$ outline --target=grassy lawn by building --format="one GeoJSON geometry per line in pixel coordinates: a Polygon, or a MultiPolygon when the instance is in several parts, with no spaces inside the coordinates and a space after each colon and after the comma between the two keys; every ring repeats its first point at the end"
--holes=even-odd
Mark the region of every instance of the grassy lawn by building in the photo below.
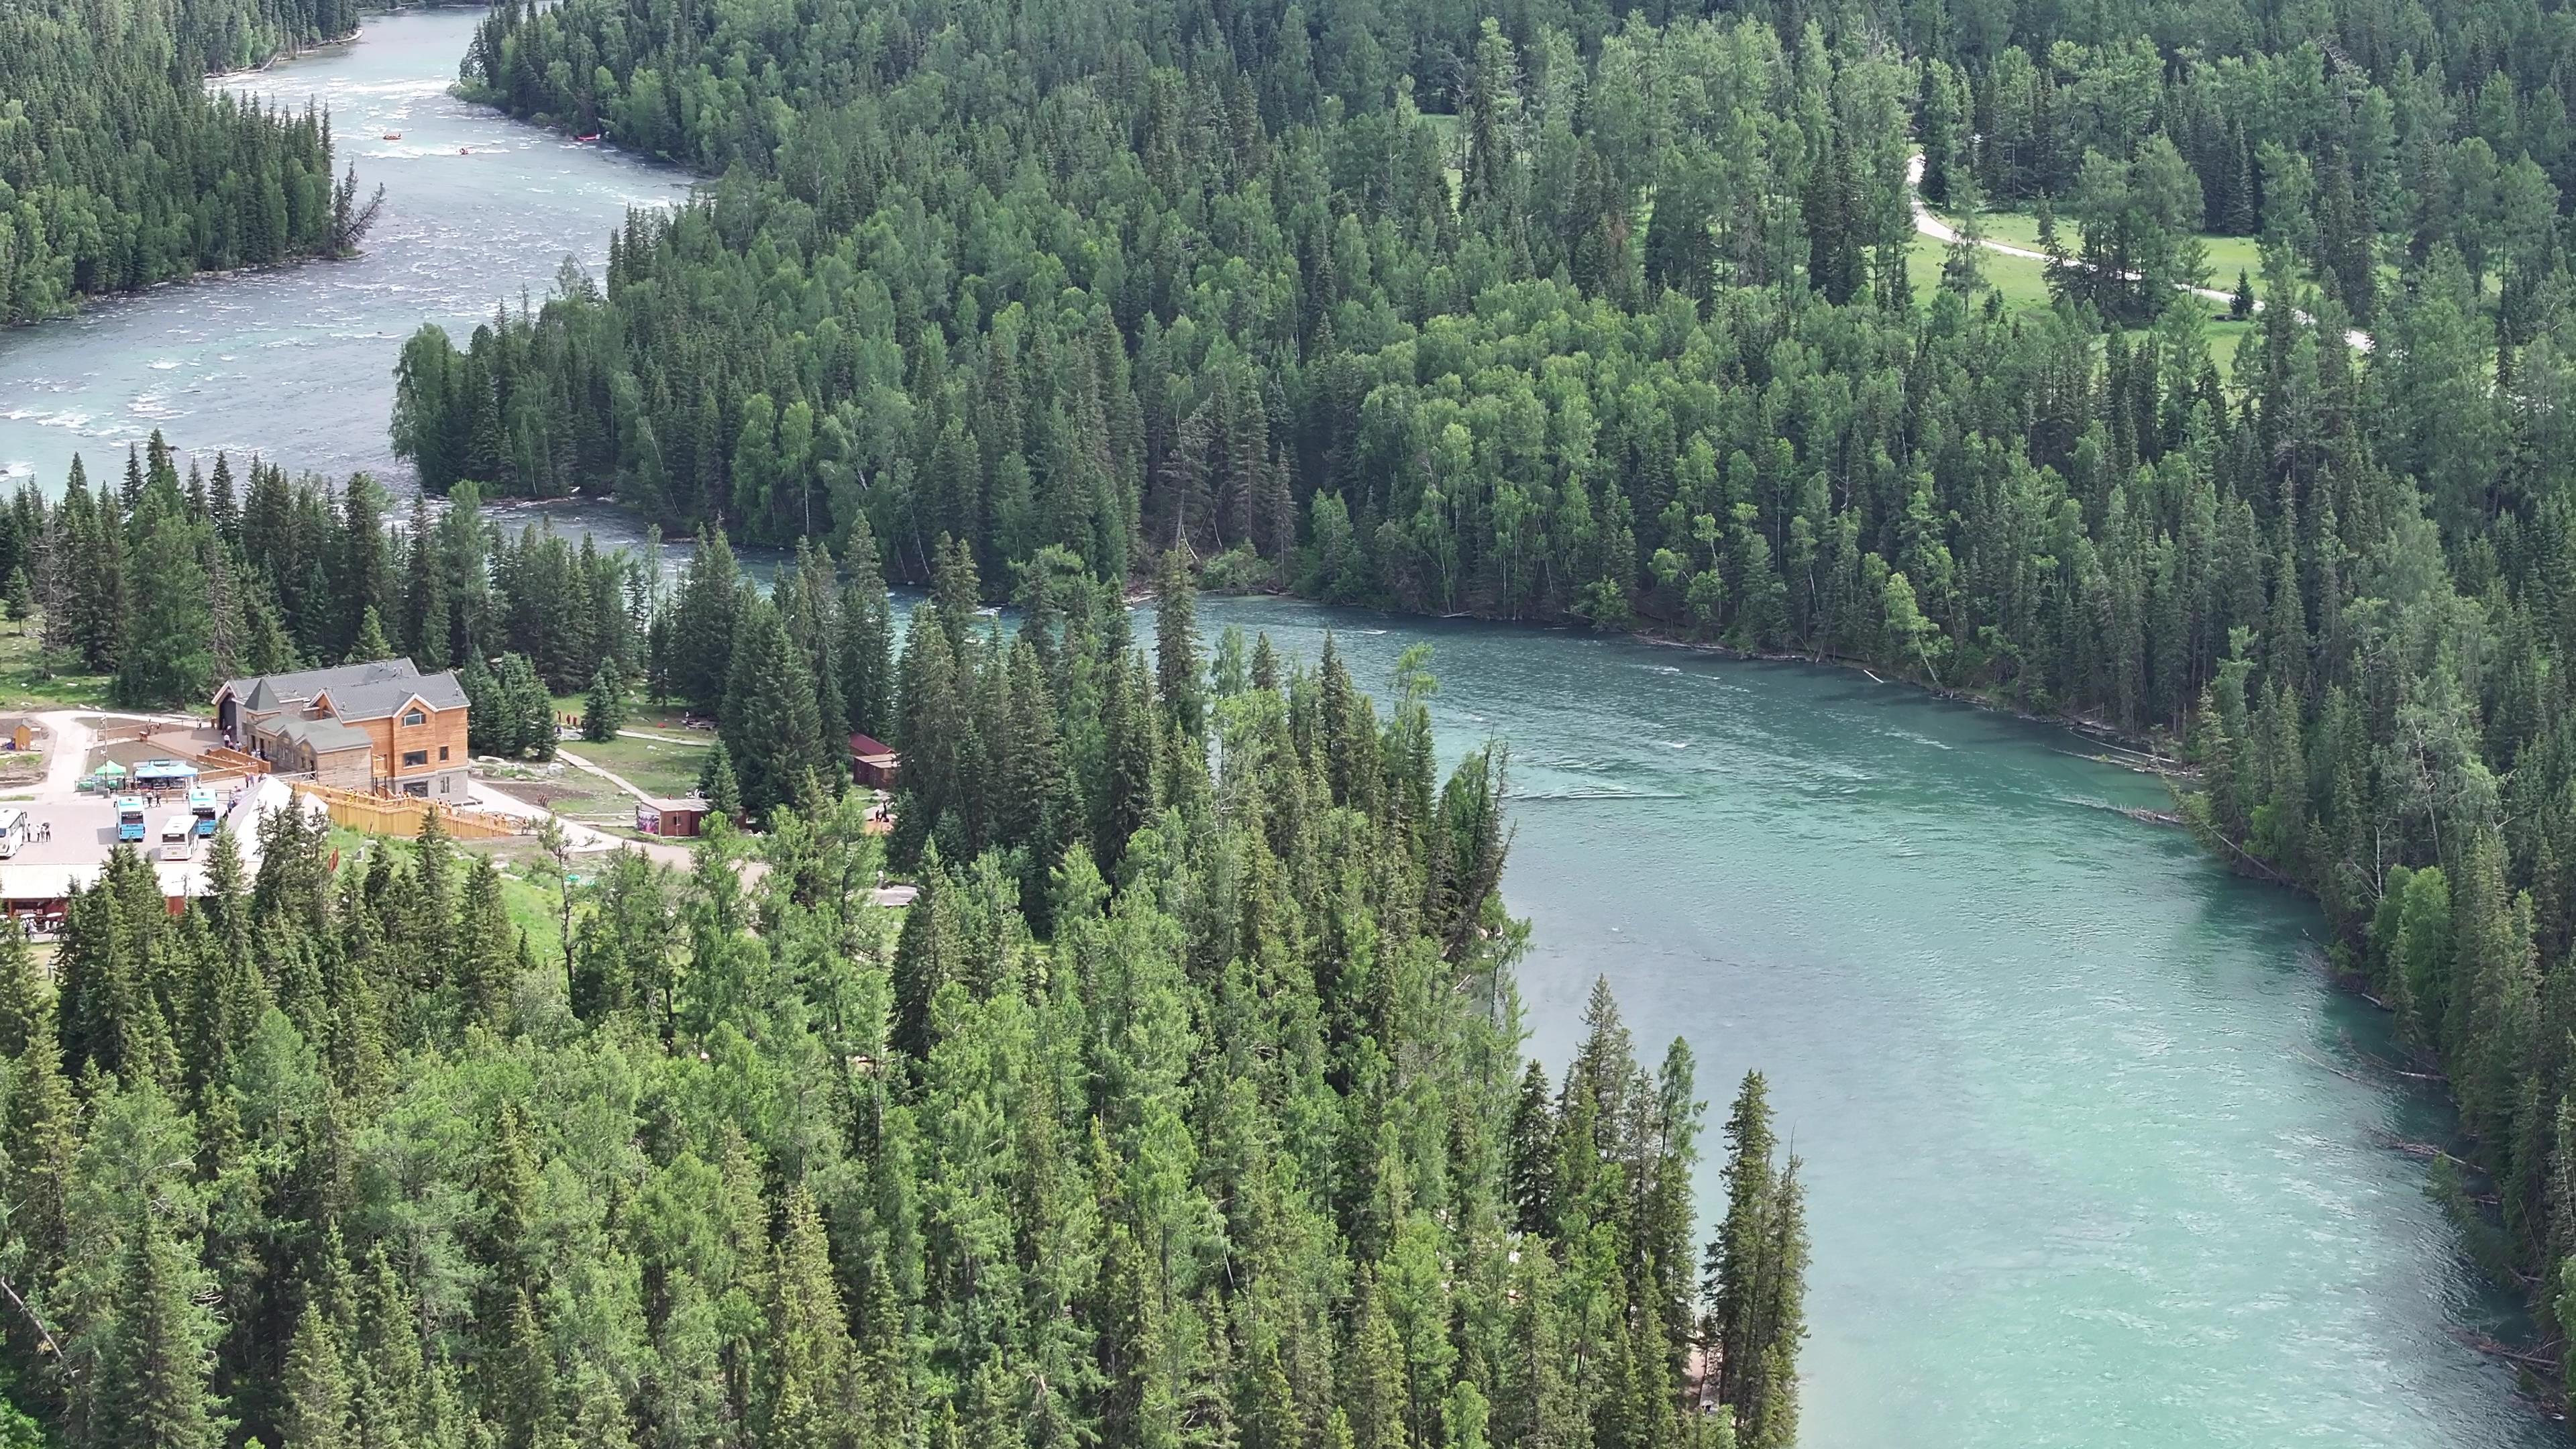
{"type": "Polygon", "coordinates": [[[620,776],[655,796],[685,795],[696,785],[712,748],[713,738],[685,738],[675,735],[649,739],[623,733],[611,741],[567,741],[560,747],[620,776]]]}
{"type": "Polygon", "coordinates": [[[103,706],[108,698],[108,677],[72,671],[47,673],[38,648],[38,620],[0,622],[0,709],[19,710],[103,706]]]}
{"type": "MultiPolygon", "coordinates": [[[[1985,284],[2002,297],[2005,307],[2011,312],[2047,311],[2052,305],[2043,262],[1987,250],[1981,259],[1985,284]]],[[[1908,253],[1908,275],[1917,300],[1927,300],[1938,287],[1949,244],[1917,231],[1908,253]]]]}
{"type": "MultiPolygon", "coordinates": [[[[2259,278],[2262,267],[2259,238],[2209,233],[2200,234],[2208,272],[2207,285],[2223,290],[2232,289],[2240,269],[2250,278],[2259,278]]],[[[2031,250],[2041,250],[2036,214],[2026,211],[1989,211],[1981,217],[1988,240],[2031,250]]],[[[2062,217],[2058,221],[2058,233],[2061,243],[2072,253],[2080,247],[2080,235],[2072,222],[2062,217]]],[[[2303,268],[2300,280],[2306,281],[2303,268]]],[[[1955,225],[1956,217],[1947,218],[1955,225]]]]}
{"type": "Polygon", "coordinates": [[[477,767],[482,781],[519,799],[581,823],[604,829],[615,829],[632,823],[635,798],[611,783],[558,759],[548,764],[526,763],[499,768],[477,767]]]}
{"type": "MultiPolygon", "coordinates": [[[[2001,296],[2007,309],[2016,314],[2044,312],[2054,304],[2047,287],[2044,262],[1987,250],[1982,260],[1986,285],[2001,296]]],[[[2235,356],[2251,324],[2225,320],[2223,304],[2181,295],[2177,304],[2202,308],[2207,319],[2203,332],[2222,379],[2232,381],[2235,356]]],[[[1918,301],[1927,299],[1939,284],[1948,244],[1917,232],[1908,254],[1908,274],[1918,301]]],[[[1992,238],[2015,245],[2028,244],[2000,234],[1992,238]]],[[[2131,331],[2133,343],[2146,335],[2144,330],[2131,331]]]]}

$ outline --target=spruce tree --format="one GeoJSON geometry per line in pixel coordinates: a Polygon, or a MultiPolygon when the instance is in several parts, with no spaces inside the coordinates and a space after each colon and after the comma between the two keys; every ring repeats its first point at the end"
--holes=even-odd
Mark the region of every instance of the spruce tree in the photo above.
{"type": "Polygon", "coordinates": [[[468,869],[458,909],[452,960],[445,974],[456,988],[459,1019],[498,1027],[507,1008],[518,967],[516,929],[509,919],[498,869],[488,855],[475,855],[468,869]]]}
{"type": "Polygon", "coordinates": [[[353,1449],[358,1437],[352,1433],[353,1388],[338,1330],[320,1304],[309,1301],[300,1318],[286,1361],[284,1385],[287,1406],[279,1424],[280,1449],[353,1449]]]}
{"type": "Polygon", "coordinates": [[[417,1309],[412,1296],[398,1277],[382,1243],[373,1248],[358,1287],[358,1327],[351,1357],[354,1362],[353,1415],[368,1449],[425,1449],[431,1442],[428,1419],[428,1374],[421,1351],[417,1309]]]}
{"type": "Polygon", "coordinates": [[[1352,1340],[1343,1371],[1345,1387],[1344,1408],[1349,1413],[1356,1449],[1406,1449],[1408,1405],[1403,1344],[1373,1275],[1363,1281],[1352,1340]]]}
{"type": "Polygon", "coordinates": [[[885,583],[874,540],[863,519],[854,525],[845,564],[848,576],[838,612],[840,628],[838,678],[843,697],[845,715],[850,729],[884,740],[894,731],[894,628],[885,583]]]}
{"type": "Polygon", "coordinates": [[[371,604],[364,608],[354,639],[345,656],[346,662],[369,662],[391,658],[395,652],[385,635],[381,619],[376,608],[371,604]]]}
{"type": "Polygon", "coordinates": [[[135,526],[139,542],[133,557],[134,585],[129,594],[137,603],[130,636],[117,653],[112,691],[117,701],[132,708],[201,703],[212,691],[215,663],[211,645],[213,623],[198,533],[202,525],[192,524],[168,490],[154,490],[135,526]]]}
{"type": "Polygon", "coordinates": [[[1769,1215],[1759,1361],[1750,1414],[1738,1413],[1739,1443],[1746,1449],[1787,1449],[1795,1442],[1798,1412],[1797,1353],[1806,1332],[1803,1299],[1809,1244],[1805,1227],[1803,1191],[1798,1179],[1800,1160],[1792,1156],[1776,1179],[1769,1215]]]}
{"type": "Polygon", "coordinates": [[[679,694],[701,713],[714,713],[725,699],[732,676],[731,655],[737,630],[736,615],[741,605],[742,587],[734,556],[722,530],[700,530],[695,551],[684,571],[673,607],[673,682],[679,694]]]}
{"type": "Polygon", "coordinates": [[[1203,735],[1204,702],[1200,683],[1195,619],[1196,583],[1179,548],[1162,554],[1157,575],[1157,684],[1166,719],[1193,740],[1203,735]]]}
{"type": "Polygon", "coordinates": [[[776,1251],[768,1311],[767,1380],[760,1409],[765,1443],[826,1446],[848,1443],[857,1405],[852,1378],[853,1356],[840,1290],[816,1205],[806,1189],[790,1189],[785,1207],[785,1233],[776,1251]]]}
{"type": "Polygon", "coordinates": [[[740,784],[743,808],[757,820],[793,801],[804,773],[825,767],[829,758],[823,743],[813,681],[797,651],[791,647],[777,610],[765,600],[752,600],[742,610],[736,640],[730,652],[732,676],[726,688],[719,728],[740,784]]]}
{"type": "Polygon", "coordinates": [[[718,738],[703,765],[698,786],[699,792],[715,813],[729,819],[737,818],[744,812],[738,778],[732,766],[730,755],[722,740],[718,738]]]}
{"type": "Polygon", "coordinates": [[[217,1324],[199,1296],[205,1277],[189,1248],[175,1239],[147,1202],[130,1231],[119,1325],[86,1390],[92,1421],[101,1428],[101,1443],[138,1449],[220,1449],[230,1425],[210,1384],[217,1324]]]}
{"type": "Polygon", "coordinates": [[[1795,1431],[1796,1353],[1804,1335],[1803,1284],[1807,1253],[1802,1191],[1797,1184],[1795,1158],[1783,1169],[1773,1161],[1776,1146],[1764,1079],[1758,1071],[1746,1074],[1724,1130],[1730,1149],[1724,1172],[1728,1211],[1708,1249],[1704,1289],[1709,1312],[1702,1347],[1713,1366],[1717,1400],[1730,1410],[1739,1444],[1786,1449],[1795,1431]]]}
{"type": "Polygon", "coordinates": [[[585,739],[594,742],[606,742],[614,739],[624,724],[627,702],[627,685],[624,672],[613,655],[603,660],[594,676],[585,703],[581,729],[585,739]]]}
{"type": "Polygon", "coordinates": [[[28,1261],[23,1270],[29,1281],[39,1281],[61,1263],[69,1235],[68,1214],[80,1128],[78,1101],[62,1068],[55,1011],[48,1009],[36,1013],[7,1100],[1,1165],[5,1166],[12,1210],[10,1231],[26,1244],[28,1261]]]}
{"type": "Polygon", "coordinates": [[[17,1060],[36,1036],[48,1010],[45,992],[24,930],[15,918],[0,920],[0,1054],[17,1060]]]}
{"type": "Polygon", "coordinates": [[[557,733],[553,699],[531,661],[524,655],[514,652],[503,655],[490,690],[500,720],[492,738],[497,745],[507,741],[508,753],[540,760],[551,760],[556,753],[557,733]]]}

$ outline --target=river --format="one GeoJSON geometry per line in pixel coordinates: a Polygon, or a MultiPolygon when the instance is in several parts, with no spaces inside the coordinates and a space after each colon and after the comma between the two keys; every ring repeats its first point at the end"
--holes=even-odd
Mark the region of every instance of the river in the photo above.
{"type": "MultiPolygon", "coordinates": [[[[1380,688],[1405,644],[1433,642],[1445,753],[1497,737],[1512,745],[1516,842],[1505,895],[1536,927],[1521,977],[1536,1054],[1562,1068],[1592,979],[1608,976],[1650,1062],[1675,1032],[1692,1041],[1714,1122],[1748,1065],[1767,1072],[1784,1134],[1805,1159],[1814,1245],[1803,1443],[1813,1449],[2198,1449],[2202,1446],[2539,1446],[2563,1442],[2455,1332],[2510,1322],[2510,1308],[2459,1261],[2455,1236],[2422,1192],[2422,1165],[2384,1144],[2446,1131],[2442,1107],[2371,1069],[2386,1021],[2325,983],[2302,900],[2228,876],[2179,832],[2131,820],[2112,807],[2164,803],[2154,783],[2080,757],[2073,737],[1840,671],[1743,663],[1589,634],[1393,619],[1264,600],[1209,599],[1202,625],[1243,624],[1310,660],[1334,627],[1359,680],[1380,688]]],[[[469,329],[499,298],[544,292],[566,254],[595,266],[624,210],[681,196],[676,174],[514,124],[445,96],[476,16],[450,10],[374,19],[358,42],[223,84],[328,106],[364,181],[388,185],[388,209],[361,260],[171,286],[0,338],[0,463],[54,485],[75,448],[103,468],[156,425],[185,450],[227,447],[333,473],[364,467],[408,487],[385,442],[392,360],[420,320],[469,329]]],[[[568,525],[632,540],[630,520],[587,509],[568,525]]],[[[1704,1217],[1719,1204],[1714,1161],[1701,1177],[1704,1217]]]]}
{"type": "MultiPolygon", "coordinates": [[[[355,165],[364,190],[385,186],[386,204],[359,258],[182,282],[90,305],[76,316],[0,335],[0,477],[31,477],[54,492],[77,451],[94,477],[118,473],[126,450],[157,429],[191,456],[227,449],[337,476],[364,469],[407,494],[410,474],[388,443],[393,366],[403,342],[425,320],[447,327],[459,343],[501,303],[543,302],[567,256],[600,275],[611,234],[632,207],[667,207],[688,193],[683,173],[539,130],[448,95],[482,10],[446,9],[370,17],[358,39],[217,84],[301,110],[309,101],[328,109],[341,162],[355,165]]],[[[638,540],[641,533],[607,510],[563,510],[597,532],[638,540]]]]}
{"type": "MultiPolygon", "coordinates": [[[[2454,1234],[2422,1190],[2422,1165],[2383,1144],[2445,1130],[2439,1103],[2392,1089],[2367,1058],[2388,1045],[2385,1019],[2327,984],[2309,939],[2319,920],[2298,897],[2229,876],[2179,830],[2134,821],[2113,807],[2168,804],[2156,782],[2084,758],[2075,737],[1842,670],[1730,662],[1692,651],[1571,632],[1387,618],[1264,600],[1208,600],[1202,629],[1241,624],[1311,660],[1332,626],[1357,680],[1381,691],[1406,644],[1433,643],[1444,758],[1494,736],[1511,744],[1514,843],[1505,898],[1535,929],[1520,979],[1536,1054],[1559,1071],[1572,1054],[1592,979],[1607,975],[1649,1065],[1676,1032],[1690,1038],[1714,1125],[1748,1066],[1766,1072],[1784,1136],[1805,1160],[1814,1249],[1802,1445],[1818,1448],[2543,1445],[2562,1442],[2452,1330],[2510,1312],[2457,1258],[2454,1234]]],[[[1723,1210],[1714,1170],[1699,1182],[1704,1222],[1723,1210]]]]}

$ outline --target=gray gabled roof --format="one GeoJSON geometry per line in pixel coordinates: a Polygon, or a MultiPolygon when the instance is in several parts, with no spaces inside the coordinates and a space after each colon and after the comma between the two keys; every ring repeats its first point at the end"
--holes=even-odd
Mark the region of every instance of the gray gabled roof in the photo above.
{"type": "Polygon", "coordinates": [[[383,718],[394,714],[415,697],[432,710],[460,709],[467,707],[466,695],[453,672],[443,672],[435,675],[406,677],[327,687],[325,691],[331,711],[341,719],[360,720],[383,718]]]}
{"type": "Polygon", "coordinates": [[[308,701],[322,691],[398,679],[417,679],[418,669],[408,657],[271,675],[249,677],[227,681],[217,693],[229,692],[254,709],[266,709],[285,702],[308,701]]]}
{"type": "Polygon", "coordinates": [[[273,727],[277,737],[300,744],[317,754],[326,754],[352,748],[369,748],[372,742],[363,731],[333,719],[312,719],[297,717],[279,723],[273,727]]]}
{"type": "Polygon", "coordinates": [[[341,719],[363,720],[392,716],[414,697],[435,710],[464,708],[468,701],[453,671],[423,676],[408,657],[228,681],[219,693],[230,692],[253,712],[267,712],[326,696],[332,712],[341,719]]]}

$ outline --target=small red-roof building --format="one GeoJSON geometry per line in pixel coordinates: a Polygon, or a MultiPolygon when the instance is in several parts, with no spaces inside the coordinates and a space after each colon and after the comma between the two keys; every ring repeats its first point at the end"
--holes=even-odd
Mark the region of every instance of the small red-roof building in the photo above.
{"type": "Polygon", "coordinates": [[[704,818],[711,807],[702,797],[690,797],[639,801],[636,811],[636,827],[639,832],[667,838],[686,838],[700,836],[704,818]]]}
{"type": "Polygon", "coordinates": [[[891,747],[865,734],[853,733],[848,740],[853,775],[859,784],[873,788],[890,791],[895,788],[900,766],[900,755],[891,747]]]}

